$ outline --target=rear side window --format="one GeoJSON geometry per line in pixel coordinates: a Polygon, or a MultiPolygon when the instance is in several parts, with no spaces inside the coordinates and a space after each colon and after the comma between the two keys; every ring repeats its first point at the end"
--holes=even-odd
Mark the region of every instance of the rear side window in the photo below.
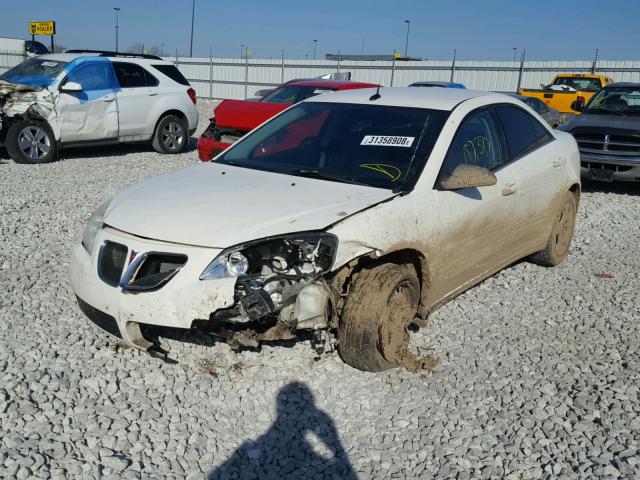
{"type": "Polygon", "coordinates": [[[503,129],[506,139],[510,160],[525,154],[539,145],[551,139],[549,132],[535,119],[525,111],[515,107],[507,106],[500,106],[495,108],[498,117],[503,129]]]}
{"type": "Polygon", "coordinates": [[[504,164],[501,144],[497,128],[489,111],[483,109],[470,114],[462,123],[455,135],[443,164],[439,178],[450,175],[459,164],[468,164],[483,167],[491,170],[498,168],[504,164]]]}
{"type": "Polygon", "coordinates": [[[148,87],[157,86],[159,82],[154,76],[139,65],[125,62],[112,62],[119,83],[121,88],[127,88],[148,87]]]}
{"type": "Polygon", "coordinates": [[[177,68],[177,67],[173,65],[161,64],[156,65],[152,65],[152,67],[171,79],[176,82],[182,85],[188,86],[190,85],[188,81],[177,68]]]}

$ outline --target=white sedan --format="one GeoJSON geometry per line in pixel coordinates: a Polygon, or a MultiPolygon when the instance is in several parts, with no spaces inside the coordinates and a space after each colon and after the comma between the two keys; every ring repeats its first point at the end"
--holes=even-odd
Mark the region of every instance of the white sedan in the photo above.
{"type": "Polygon", "coordinates": [[[233,346],[256,346],[262,341],[294,338],[302,331],[335,332],[342,360],[357,368],[374,372],[401,365],[411,370],[429,366],[430,359],[413,356],[408,349],[410,326],[425,326],[428,314],[450,299],[517,260],[527,257],[539,264],[553,267],[564,260],[571,242],[581,187],[578,149],[571,135],[550,129],[535,112],[514,98],[494,93],[449,89],[383,88],[332,93],[308,99],[266,122],[211,162],[198,164],[134,185],[116,195],[93,214],[73,252],[70,277],[81,308],[93,323],[137,348],[157,352],[163,350],[142,337],[140,324],[205,329],[225,338],[233,346]]]}

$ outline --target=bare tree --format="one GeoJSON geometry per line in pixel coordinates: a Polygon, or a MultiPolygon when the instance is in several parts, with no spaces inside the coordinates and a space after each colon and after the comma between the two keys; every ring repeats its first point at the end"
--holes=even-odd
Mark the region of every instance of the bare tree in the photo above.
{"type": "Polygon", "coordinates": [[[138,54],[143,53],[144,48],[144,44],[139,42],[136,42],[128,47],[126,51],[128,53],[136,53],[138,54]]]}

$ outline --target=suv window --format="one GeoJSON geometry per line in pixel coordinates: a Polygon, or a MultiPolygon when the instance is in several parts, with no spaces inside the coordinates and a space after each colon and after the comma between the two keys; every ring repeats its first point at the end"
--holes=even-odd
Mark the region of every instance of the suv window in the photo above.
{"type": "Polygon", "coordinates": [[[494,108],[498,118],[502,126],[506,139],[509,156],[511,160],[526,153],[552,138],[549,132],[534,118],[529,114],[520,108],[509,106],[499,106],[494,108]]]}
{"type": "Polygon", "coordinates": [[[92,91],[113,89],[114,86],[112,81],[113,75],[112,67],[109,62],[90,62],[81,64],[69,73],[66,79],[65,83],[70,82],[75,82],[80,84],[84,92],[92,91]]]}
{"type": "Polygon", "coordinates": [[[131,88],[157,86],[159,82],[154,76],[139,65],[133,63],[121,62],[112,62],[117,78],[121,88],[131,88]]]}
{"type": "Polygon", "coordinates": [[[159,64],[157,65],[152,65],[152,67],[159,71],[166,76],[170,78],[174,81],[182,85],[188,86],[190,85],[188,81],[177,68],[177,67],[173,65],[163,64],[159,64]]]}
{"type": "Polygon", "coordinates": [[[484,109],[472,113],[464,119],[455,135],[443,164],[440,174],[440,178],[451,174],[456,167],[461,164],[469,164],[491,169],[497,168],[505,163],[497,128],[491,114],[488,110],[484,109]]]}

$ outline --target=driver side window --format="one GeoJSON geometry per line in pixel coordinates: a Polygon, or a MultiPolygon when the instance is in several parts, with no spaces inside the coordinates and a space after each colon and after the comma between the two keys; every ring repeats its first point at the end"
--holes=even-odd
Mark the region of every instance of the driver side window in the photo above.
{"type": "Polygon", "coordinates": [[[440,179],[451,174],[456,167],[461,164],[466,164],[478,166],[492,170],[504,164],[504,157],[495,122],[488,110],[479,110],[466,117],[458,129],[451,144],[444,161],[439,175],[440,179]]]}
{"type": "Polygon", "coordinates": [[[67,77],[66,82],[75,82],[82,85],[83,91],[105,90],[112,89],[111,74],[111,65],[106,62],[101,62],[97,63],[91,63],[83,64],[74,69],[67,77]]]}

